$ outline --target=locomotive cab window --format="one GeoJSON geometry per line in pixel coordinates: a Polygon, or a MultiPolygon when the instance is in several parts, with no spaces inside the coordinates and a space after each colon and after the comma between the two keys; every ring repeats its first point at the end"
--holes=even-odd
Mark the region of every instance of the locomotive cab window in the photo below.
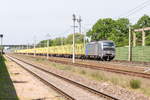
{"type": "Polygon", "coordinates": [[[105,42],[104,41],[103,46],[114,46],[114,43],[110,42],[105,42]]]}

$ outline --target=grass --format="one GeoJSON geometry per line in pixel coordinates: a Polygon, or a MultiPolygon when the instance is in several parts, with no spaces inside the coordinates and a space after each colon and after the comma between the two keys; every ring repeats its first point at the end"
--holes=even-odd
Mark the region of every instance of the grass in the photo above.
{"type": "Polygon", "coordinates": [[[85,70],[81,70],[80,73],[81,74],[83,75],[87,74],[85,70]]]}
{"type": "Polygon", "coordinates": [[[44,61],[46,59],[42,58],[36,58],[36,61],[44,61]]]}
{"type": "Polygon", "coordinates": [[[15,89],[13,85],[13,83],[11,79],[10,78],[7,68],[6,67],[5,60],[0,54],[0,100],[9,100],[7,99],[12,100],[18,100],[17,93],[16,95],[15,89]]]}
{"type": "Polygon", "coordinates": [[[105,81],[108,80],[105,76],[105,75],[97,71],[95,72],[89,73],[89,75],[88,76],[95,80],[101,81],[105,81]]]}
{"type": "Polygon", "coordinates": [[[52,66],[60,70],[64,70],[72,73],[80,75],[87,78],[91,80],[94,80],[100,82],[108,82],[113,84],[116,85],[120,86],[124,88],[130,89],[134,91],[143,92],[141,93],[148,95],[146,96],[150,96],[150,91],[149,91],[150,89],[149,84],[150,86],[150,81],[146,82],[142,82],[145,81],[140,78],[134,78],[133,80],[133,77],[121,75],[115,74],[113,73],[100,71],[88,69],[83,68],[79,68],[67,65],[65,65],[54,63],[48,63],[52,66]],[[56,66],[53,66],[54,65],[56,66]]]}
{"type": "Polygon", "coordinates": [[[142,81],[133,79],[131,80],[130,81],[130,87],[134,89],[137,89],[141,87],[141,82],[142,81]]]}
{"type": "Polygon", "coordinates": [[[112,77],[110,81],[115,85],[117,85],[119,83],[119,79],[114,77],[113,78],[112,77]]]}

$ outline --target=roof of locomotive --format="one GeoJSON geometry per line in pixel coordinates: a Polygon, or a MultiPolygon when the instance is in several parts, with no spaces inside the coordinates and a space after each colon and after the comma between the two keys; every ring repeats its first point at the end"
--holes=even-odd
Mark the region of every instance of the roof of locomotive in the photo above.
{"type": "Polygon", "coordinates": [[[98,41],[99,43],[104,42],[114,42],[111,40],[101,40],[103,41],[98,41]]]}
{"type": "Polygon", "coordinates": [[[99,41],[96,41],[88,43],[89,44],[101,43],[106,42],[114,42],[111,40],[103,40],[99,41]]]}

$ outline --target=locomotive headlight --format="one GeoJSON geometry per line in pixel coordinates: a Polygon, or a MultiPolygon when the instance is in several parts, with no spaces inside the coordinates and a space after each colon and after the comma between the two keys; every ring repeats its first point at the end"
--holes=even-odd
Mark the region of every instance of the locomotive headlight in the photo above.
{"type": "Polygon", "coordinates": [[[110,51],[106,51],[106,53],[110,54],[112,52],[110,51]]]}

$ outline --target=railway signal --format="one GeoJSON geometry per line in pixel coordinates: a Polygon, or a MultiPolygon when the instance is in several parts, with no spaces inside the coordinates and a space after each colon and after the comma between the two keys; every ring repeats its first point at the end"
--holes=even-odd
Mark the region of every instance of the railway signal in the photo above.
{"type": "Polygon", "coordinates": [[[77,21],[79,25],[79,33],[81,34],[82,33],[81,28],[81,24],[82,20],[80,15],[78,20],[77,18],[77,21]]]}

